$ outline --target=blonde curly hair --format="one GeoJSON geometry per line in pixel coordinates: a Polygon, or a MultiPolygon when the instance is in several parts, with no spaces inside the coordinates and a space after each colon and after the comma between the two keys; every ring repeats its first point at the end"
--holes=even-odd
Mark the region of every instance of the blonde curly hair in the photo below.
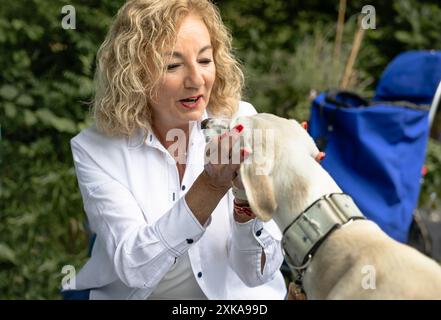
{"type": "Polygon", "coordinates": [[[208,0],[129,0],[120,9],[97,55],[97,67],[95,75],[95,83],[96,93],[93,101],[92,112],[98,130],[109,136],[122,135],[130,137],[138,129],[144,129],[146,133],[151,130],[152,112],[150,101],[154,99],[154,90],[166,71],[164,52],[174,44],[179,26],[185,16],[190,13],[199,15],[203,20],[210,34],[214,60],[216,67],[216,76],[207,110],[214,115],[232,116],[236,112],[241,95],[244,79],[240,66],[232,53],[231,36],[223,23],[219,12],[215,5],[208,0]]]}

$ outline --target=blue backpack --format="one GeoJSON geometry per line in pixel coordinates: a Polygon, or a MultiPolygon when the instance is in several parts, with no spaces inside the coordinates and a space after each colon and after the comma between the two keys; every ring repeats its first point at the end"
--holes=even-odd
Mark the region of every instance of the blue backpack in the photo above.
{"type": "Polygon", "coordinates": [[[378,84],[373,101],[368,101],[353,93],[344,91],[332,91],[320,94],[312,103],[309,131],[320,149],[326,152],[326,156],[322,163],[323,167],[328,171],[345,193],[350,194],[363,213],[370,219],[376,222],[385,232],[398,241],[407,242],[413,212],[417,205],[420,188],[421,172],[424,162],[429,130],[428,115],[431,101],[441,78],[441,52],[415,51],[401,54],[389,64],[378,84]]]}

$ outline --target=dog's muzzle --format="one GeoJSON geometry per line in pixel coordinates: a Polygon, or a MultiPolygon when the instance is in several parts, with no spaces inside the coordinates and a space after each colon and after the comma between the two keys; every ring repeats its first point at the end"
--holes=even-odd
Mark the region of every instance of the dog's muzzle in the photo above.
{"type": "Polygon", "coordinates": [[[201,122],[201,128],[205,137],[206,142],[208,143],[212,138],[221,134],[229,130],[230,130],[230,125],[231,119],[225,118],[207,118],[201,122]]]}

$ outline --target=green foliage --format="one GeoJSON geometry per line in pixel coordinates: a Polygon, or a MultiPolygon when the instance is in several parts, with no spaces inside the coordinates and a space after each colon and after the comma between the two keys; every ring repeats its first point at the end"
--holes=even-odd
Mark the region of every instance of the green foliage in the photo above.
{"type": "MultiPolygon", "coordinates": [[[[2,2],[0,20],[0,116],[1,126],[0,245],[0,299],[57,299],[63,265],[72,265],[79,269],[87,258],[87,239],[82,203],[74,172],[69,141],[80,130],[89,125],[88,104],[93,94],[94,59],[112,18],[124,0],[23,0],[2,2]],[[76,30],[63,30],[61,7],[72,4],[76,10],[76,30]]],[[[364,95],[371,95],[376,81],[388,62],[404,49],[441,49],[441,34],[438,30],[441,23],[441,10],[437,0],[348,1],[347,16],[340,59],[333,59],[335,25],[339,1],[226,0],[218,3],[224,19],[233,32],[236,53],[243,63],[246,75],[246,99],[253,103],[259,110],[307,120],[310,102],[309,97],[311,89],[321,91],[337,86],[350,50],[355,30],[355,19],[364,4],[374,5],[377,11],[377,30],[367,30],[355,67],[355,75],[351,88],[364,95]]],[[[423,199],[441,189],[441,152],[438,144],[430,142],[427,160],[428,172],[423,185],[423,199]]]]}
{"type": "Polygon", "coordinates": [[[57,298],[62,276],[61,272],[63,265],[70,264],[78,268],[85,262],[87,246],[81,198],[77,184],[70,152],[69,141],[78,131],[89,123],[87,102],[91,99],[93,91],[92,80],[95,54],[111,20],[122,1],[59,1],[31,0],[27,1],[11,1],[2,3],[2,14],[0,18],[0,45],[3,49],[0,58],[0,107],[2,127],[1,151],[0,280],[0,298],[17,298],[32,299],[57,298]],[[77,30],[64,30],[61,26],[61,8],[68,4],[75,5],[77,30]]]}
{"type": "Polygon", "coordinates": [[[430,207],[435,208],[441,208],[441,142],[436,140],[430,139],[428,144],[426,162],[427,173],[423,180],[420,201],[420,207],[426,208],[430,206],[430,207]]]}
{"type": "Polygon", "coordinates": [[[409,29],[399,29],[394,32],[395,39],[404,44],[407,49],[425,49],[438,48],[441,43],[441,37],[437,29],[437,27],[441,21],[441,7],[437,4],[423,4],[416,1],[409,0],[407,1],[398,1],[394,2],[394,9],[400,13],[396,18],[396,22],[402,25],[406,25],[410,27],[409,29]]]}
{"type": "MultiPolygon", "coordinates": [[[[351,49],[351,43],[343,43],[340,58],[335,60],[333,56],[334,45],[329,36],[323,31],[331,28],[326,26],[315,29],[313,34],[304,36],[297,44],[293,52],[277,49],[269,51],[266,56],[266,62],[270,64],[266,70],[259,67],[259,55],[254,51],[247,51],[245,67],[248,77],[247,97],[262,111],[272,112],[282,116],[305,120],[309,119],[309,110],[311,103],[311,94],[325,90],[338,87],[342,76],[346,60],[351,49]]],[[[360,70],[354,76],[356,77],[348,89],[366,93],[367,85],[372,82],[367,74],[360,70]]],[[[355,26],[355,20],[347,26],[353,31],[355,26]]]]}
{"type": "Polygon", "coordinates": [[[333,51],[336,23],[338,12],[338,1],[296,1],[268,0],[262,1],[243,0],[239,1],[224,1],[219,4],[225,21],[233,32],[238,55],[242,60],[247,76],[247,84],[246,99],[253,103],[260,111],[274,112],[280,115],[307,118],[309,103],[308,98],[311,89],[321,90],[336,87],[341,78],[343,68],[348,58],[355,32],[355,21],[364,5],[373,5],[376,10],[376,30],[366,30],[363,42],[355,66],[355,78],[350,89],[366,96],[371,96],[384,68],[396,55],[406,50],[441,48],[441,34],[436,26],[441,24],[439,1],[396,0],[392,1],[383,1],[379,0],[367,1],[361,0],[347,1],[346,20],[341,55],[338,61],[333,61],[333,51]]]}

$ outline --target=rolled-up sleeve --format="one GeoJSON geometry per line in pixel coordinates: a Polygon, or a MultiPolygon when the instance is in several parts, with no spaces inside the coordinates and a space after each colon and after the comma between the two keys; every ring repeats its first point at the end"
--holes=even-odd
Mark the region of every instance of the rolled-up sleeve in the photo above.
{"type": "Polygon", "coordinates": [[[229,259],[230,263],[237,274],[246,285],[250,287],[261,285],[273,279],[275,274],[280,268],[283,261],[283,256],[281,246],[281,235],[274,221],[264,223],[256,218],[245,223],[239,223],[235,221],[232,224],[232,233],[229,242],[229,259]],[[263,272],[261,267],[262,249],[265,253],[265,262],[263,272]]]}
{"type": "Polygon", "coordinates": [[[196,219],[185,202],[185,197],[180,198],[169,211],[164,214],[153,225],[147,222],[139,205],[128,188],[104,172],[88,155],[81,147],[72,140],[71,144],[78,183],[82,194],[84,206],[92,231],[96,233],[105,245],[106,253],[113,262],[115,271],[119,278],[129,287],[148,288],[154,288],[168,271],[175,262],[176,258],[188,251],[191,245],[199,240],[204,233],[209,221],[203,227],[196,219]]]}

